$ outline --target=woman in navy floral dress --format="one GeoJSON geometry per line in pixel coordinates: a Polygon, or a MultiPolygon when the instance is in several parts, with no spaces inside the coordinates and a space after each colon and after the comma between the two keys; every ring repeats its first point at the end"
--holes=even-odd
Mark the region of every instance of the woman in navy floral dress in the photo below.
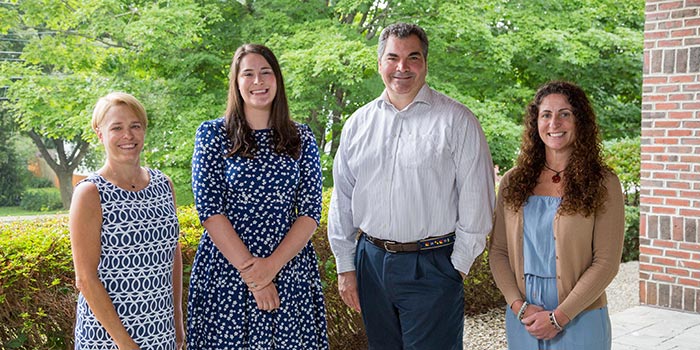
{"type": "Polygon", "coordinates": [[[324,302],[316,256],[310,241],[320,219],[322,186],[318,148],[309,126],[296,124],[290,118],[280,67],[273,53],[265,46],[246,44],[237,49],[232,62],[227,110],[224,117],[202,123],[196,133],[192,167],[192,183],[197,210],[205,231],[201,238],[192,269],[189,292],[187,331],[187,349],[328,349],[324,302]]]}

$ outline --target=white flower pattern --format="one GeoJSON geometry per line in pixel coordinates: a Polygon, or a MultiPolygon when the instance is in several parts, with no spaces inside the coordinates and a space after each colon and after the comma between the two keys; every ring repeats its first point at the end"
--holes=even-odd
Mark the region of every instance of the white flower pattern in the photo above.
{"type": "MultiPolygon", "coordinates": [[[[280,243],[298,216],[307,216],[320,221],[322,184],[318,148],[310,128],[305,125],[297,125],[302,141],[302,153],[298,160],[276,153],[272,146],[272,129],[254,130],[257,150],[253,160],[238,156],[225,157],[231,145],[224,128],[223,118],[202,123],[196,132],[192,168],[192,183],[197,211],[202,222],[213,215],[222,214],[228,217],[237,233],[254,256],[268,257],[280,243]]],[[[201,238],[192,269],[188,299],[187,348],[191,350],[200,349],[328,349],[326,315],[316,255],[310,241],[279,273],[275,281],[281,301],[280,309],[271,312],[259,310],[253,297],[237,271],[217,249],[206,231],[201,238]]]]}

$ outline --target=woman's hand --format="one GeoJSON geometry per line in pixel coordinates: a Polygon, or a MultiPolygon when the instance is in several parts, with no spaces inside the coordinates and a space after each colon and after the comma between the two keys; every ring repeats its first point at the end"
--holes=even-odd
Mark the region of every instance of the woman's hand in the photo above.
{"type": "Polygon", "coordinates": [[[181,322],[178,327],[178,322],[176,322],[176,348],[177,350],[181,350],[184,348],[185,338],[185,332],[183,324],[181,322]]]}
{"type": "Polygon", "coordinates": [[[533,314],[523,318],[522,322],[525,326],[526,330],[533,336],[538,339],[543,340],[549,340],[555,337],[559,332],[551,323],[549,317],[549,313],[552,311],[545,310],[541,310],[536,312],[533,314]]]}
{"type": "Polygon", "coordinates": [[[528,304],[528,305],[523,314],[521,322],[526,325],[525,320],[526,318],[544,310],[544,308],[538,305],[528,304]]]}
{"type": "Polygon", "coordinates": [[[280,301],[279,297],[278,292],[274,283],[269,283],[264,287],[252,292],[257,304],[257,306],[260,310],[271,311],[278,309],[280,306],[280,301]]]}
{"type": "Polygon", "coordinates": [[[274,261],[269,258],[263,258],[253,257],[245,263],[243,268],[239,271],[243,279],[250,291],[255,292],[261,290],[269,285],[273,280],[281,268],[274,261]]]}
{"type": "MultiPolygon", "coordinates": [[[[542,306],[535,305],[528,303],[524,311],[520,321],[524,324],[523,319],[540,311],[544,310],[542,306]]],[[[524,303],[524,301],[519,299],[513,302],[510,308],[513,313],[517,317],[520,310],[524,303]]]]}

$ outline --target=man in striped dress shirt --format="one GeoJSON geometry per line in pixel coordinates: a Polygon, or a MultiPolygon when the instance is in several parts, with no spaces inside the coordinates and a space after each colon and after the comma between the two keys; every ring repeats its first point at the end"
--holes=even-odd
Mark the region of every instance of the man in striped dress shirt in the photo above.
{"type": "Polygon", "coordinates": [[[424,30],[417,25],[398,23],[384,29],[380,35],[378,49],[378,68],[386,88],[381,96],[356,111],[345,124],[334,162],[334,184],[329,215],[328,234],[337,265],[339,291],[344,302],[353,309],[362,313],[370,349],[462,349],[464,296],[462,280],[476,258],[484,249],[486,237],[491,228],[495,198],[492,160],[482,129],[471,111],[460,103],[426,85],[428,40],[424,30]]]}

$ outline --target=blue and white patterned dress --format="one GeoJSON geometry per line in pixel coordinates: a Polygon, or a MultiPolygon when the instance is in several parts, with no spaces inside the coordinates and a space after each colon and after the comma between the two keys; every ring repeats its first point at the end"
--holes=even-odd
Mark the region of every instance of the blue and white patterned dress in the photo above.
{"type": "MultiPolygon", "coordinates": [[[[171,188],[167,177],[158,170],[148,169],[150,181],[146,188],[139,191],[129,191],[118,187],[95,173],[83,180],[95,184],[99,193],[103,220],[101,231],[101,254],[98,267],[98,276],[104,285],[125,328],[142,350],[175,350],[174,302],[173,291],[173,272],[174,254],[179,234],[179,226],[171,188]]],[[[116,344],[97,320],[82,294],[78,296],[75,335],[75,349],[86,350],[118,349],[116,344]]]]}
{"type": "MultiPolygon", "coordinates": [[[[271,129],[253,130],[257,145],[257,151],[253,160],[238,156],[225,157],[232,145],[226,134],[223,118],[202,123],[197,130],[192,165],[192,184],[199,217],[202,222],[215,214],[223,214],[229,219],[240,238],[254,256],[267,257],[275,250],[299,216],[307,216],[320,221],[322,184],[318,149],[311,131],[306,125],[298,125],[302,146],[300,159],[296,160],[287,155],[280,155],[273,150],[271,129]]],[[[214,245],[206,229],[201,238],[192,268],[188,302],[187,343],[189,350],[208,349],[328,349],[324,302],[316,255],[310,242],[280,270],[275,281],[280,299],[280,308],[271,312],[258,309],[255,299],[234,267],[214,245]]]]}

